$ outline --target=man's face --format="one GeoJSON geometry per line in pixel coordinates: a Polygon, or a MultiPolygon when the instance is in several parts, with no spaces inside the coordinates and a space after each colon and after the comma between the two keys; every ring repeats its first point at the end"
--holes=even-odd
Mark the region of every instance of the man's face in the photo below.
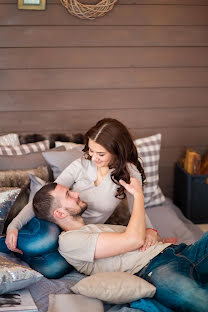
{"type": "Polygon", "coordinates": [[[63,208],[68,211],[68,213],[72,216],[81,216],[83,212],[87,209],[87,203],[83,201],[79,198],[79,194],[78,192],[74,192],[70,190],[66,187],[62,185],[58,184],[55,189],[55,190],[50,193],[54,196],[55,200],[56,198],[59,202],[60,206],[59,208],[63,208]]]}

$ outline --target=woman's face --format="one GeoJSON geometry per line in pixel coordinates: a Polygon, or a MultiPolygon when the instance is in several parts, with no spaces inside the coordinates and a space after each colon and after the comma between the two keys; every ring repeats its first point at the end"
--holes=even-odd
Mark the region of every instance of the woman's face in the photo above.
{"type": "Polygon", "coordinates": [[[101,145],[90,139],[89,140],[88,144],[89,150],[89,155],[90,155],[92,160],[96,165],[98,167],[109,167],[110,162],[112,161],[113,155],[109,152],[101,145]]]}

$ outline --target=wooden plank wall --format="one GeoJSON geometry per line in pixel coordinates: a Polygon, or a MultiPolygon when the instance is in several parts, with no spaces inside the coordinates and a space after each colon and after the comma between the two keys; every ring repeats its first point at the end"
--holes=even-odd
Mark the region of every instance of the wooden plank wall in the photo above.
{"type": "Polygon", "coordinates": [[[148,136],[159,132],[162,133],[162,145],[160,167],[160,183],[165,194],[172,197],[173,173],[173,164],[184,152],[186,147],[192,147],[202,152],[208,149],[207,135],[208,131],[208,0],[120,0],[111,12],[104,17],[91,21],[81,20],[70,15],[58,0],[47,0],[47,11],[26,11],[18,10],[16,0],[0,0],[0,133],[16,132],[21,133],[77,132],[86,130],[98,120],[108,116],[120,119],[130,128],[134,138],[148,136]]]}

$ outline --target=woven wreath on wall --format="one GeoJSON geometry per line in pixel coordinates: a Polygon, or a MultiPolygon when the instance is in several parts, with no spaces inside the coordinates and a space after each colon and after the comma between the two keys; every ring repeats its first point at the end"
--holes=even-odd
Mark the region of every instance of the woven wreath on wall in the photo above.
{"type": "Polygon", "coordinates": [[[107,13],[114,7],[114,4],[119,0],[102,0],[100,1],[96,4],[84,4],[80,2],[77,0],[59,0],[62,4],[68,11],[71,14],[82,19],[87,19],[92,20],[98,17],[104,16],[107,13]]]}

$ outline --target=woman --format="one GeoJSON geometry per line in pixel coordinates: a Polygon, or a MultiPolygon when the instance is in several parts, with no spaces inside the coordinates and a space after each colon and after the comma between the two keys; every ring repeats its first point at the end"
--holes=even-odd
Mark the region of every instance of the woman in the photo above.
{"type": "MultiPolygon", "coordinates": [[[[59,184],[66,186],[75,192],[80,192],[80,198],[88,204],[88,208],[82,215],[84,220],[87,224],[104,223],[111,215],[121,200],[126,197],[124,187],[117,182],[121,179],[129,183],[130,181],[130,176],[138,179],[143,186],[145,178],[144,171],[138,158],[138,153],[128,130],[122,123],[115,119],[106,118],[101,120],[85,134],[85,146],[83,150],[84,154],[81,158],[77,159],[66,168],[55,181],[59,184]]],[[[18,230],[32,218],[35,216],[32,208],[32,204],[30,201],[23,209],[15,219],[9,225],[7,231],[6,244],[9,249],[15,252],[22,252],[16,248],[17,242],[18,230]]],[[[149,219],[146,220],[147,228],[144,249],[154,244],[157,240],[157,231],[153,230],[149,219]]],[[[133,203],[133,199],[131,195],[127,193],[127,198],[130,211],[132,210],[133,203]]]]}

